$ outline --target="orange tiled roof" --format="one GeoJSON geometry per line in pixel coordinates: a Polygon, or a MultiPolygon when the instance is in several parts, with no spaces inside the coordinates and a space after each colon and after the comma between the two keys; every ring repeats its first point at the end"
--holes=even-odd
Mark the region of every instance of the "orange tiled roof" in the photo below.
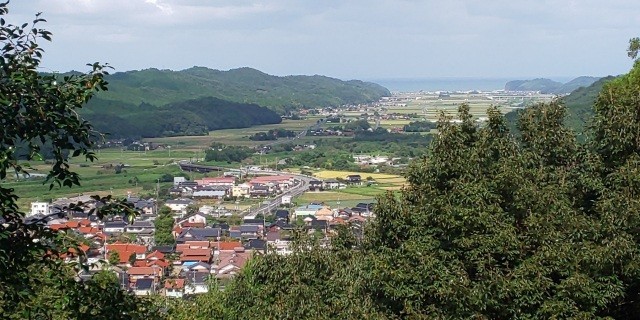
{"type": "Polygon", "coordinates": [[[132,275],[139,275],[146,276],[144,275],[155,276],[160,276],[162,272],[160,268],[154,267],[132,267],[127,270],[127,274],[132,275]]]}
{"type": "Polygon", "coordinates": [[[146,257],[147,260],[154,259],[164,259],[165,255],[157,250],[156,250],[151,253],[149,253],[146,257]]]}
{"type": "Polygon", "coordinates": [[[99,232],[100,232],[100,230],[94,227],[86,226],[82,226],[77,229],[77,230],[79,233],[86,234],[95,234],[99,232]]]}
{"type": "Polygon", "coordinates": [[[142,254],[146,252],[146,247],[142,245],[130,244],[115,242],[117,243],[111,244],[107,244],[106,247],[107,251],[114,251],[123,252],[127,251],[134,252],[137,254],[142,254]]]}
{"type": "Polygon", "coordinates": [[[179,289],[184,288],[185,279],[169,279],[165,281],[165,286],[163,286],[167,289],[179,289]]]}
{"type": "Polygon", "coordinates": [[[78,221],[71,220],[71,221],[66,222],[67,227],[72,228],[78,228],[80,225],[78,221]]]}
{"type": "Polygon", "coordinates": [[[52,230],[56,231],[70,228],[65,224],[55,223],[57,224],[53,224],[49,225],[49,228],[52,230]]]}
{"type": "Polygon", "coordinates": [[[164,268],[168,267],[170,264],[168,261],[164,260],[152,260],[154,261],[150,261],[146,264],[149,266],[158,266],[164,268]]]}
{"type": "Polygon", "coordinates": [[[242,243],[239,241],[224,241],[222,242],[216,242],[212,243],[212,248],[216,249],[225,250],[233,250],[238,247],[242,247],[242,243]]]}

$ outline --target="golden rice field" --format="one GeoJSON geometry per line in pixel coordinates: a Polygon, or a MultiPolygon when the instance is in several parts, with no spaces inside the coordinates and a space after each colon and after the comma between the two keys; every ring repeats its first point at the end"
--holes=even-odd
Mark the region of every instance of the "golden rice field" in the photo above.
{"type": "Polygon", "coordinates": [[[317,172],[313,173],[314,176],[321,179],[341,178],[343,179],[349,175],[360,175],[364,179],[371,177],[377,181],[381,179],[400,179],[405,180],[401,176],[388,174],[376,173],[367,173],[347,171],[322,170],[321,170],[317,172]]]}

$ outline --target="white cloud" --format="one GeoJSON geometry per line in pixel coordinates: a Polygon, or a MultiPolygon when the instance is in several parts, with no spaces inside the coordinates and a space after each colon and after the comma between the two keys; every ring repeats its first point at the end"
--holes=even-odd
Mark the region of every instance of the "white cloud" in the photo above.
{"type": "Polygon", "coordinates": [[[157,8],[162,12],[166,14],[173,14],[173,10],[171,6],[158,0],[145,0],[145,2],[153,5],[157,8]]]}
{"type": "MultiPolygon", "coordinates": [[[[201,65],[217,68],[249,65],[278,74],[295,73],[320,73],[350,77],[409,76],[423,75],[444,76],[492,76],[554,73],[558,75],[581,73],[597,75],[625,71],[630,63],[624,52],[627,39],[637,35],[637,27],[640,23],[640,2],[629,0],[548,0],[532,1],[510,0],[401,0],[325,0],[319,1],[297,0],[40,0],[11,2],[10,8],[17,19],[31,18],[39,10],[49,22],[44,26],[55,33],[50,50],[68,51],[71,46],[84,48],[73,59],[93,61],[93,56],[104,55],[107,61],[118,62],[119,69],[155,67],[176,68],[201,65]]],[[[73,63],[67,55],[59,54],[62,58],[48,59],[46,63],[66,65],[73,63]]]]}

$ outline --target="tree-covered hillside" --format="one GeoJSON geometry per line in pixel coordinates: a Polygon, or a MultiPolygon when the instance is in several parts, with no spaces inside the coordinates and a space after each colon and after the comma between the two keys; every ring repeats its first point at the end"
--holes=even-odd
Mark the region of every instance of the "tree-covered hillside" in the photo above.
{"type": "MultiPolygon", "coordinates": [[[[564,121],[568,128],[579,134],[583,133],[587,124],[587,122],[593,115],[593,104],[596,100],[604,85],[616,77],[611,76],[601,78],[597,81],[586,87],[580,87],[561,99],[564,103],[566,108],[566,115],[564,121]]],[[[516,126],[516,122],[519,116],[524,112],[521,108],[510,112],[506,114],[506,118],[512,130],[517,130],[516,126]]]]}
{"type": "Polygon", "coordinates": [[[599,77],[580,76],[564,84],[563,83],[544,78],[540,78],[529,80],[518,80],[510,81],[505,84],[505,91],[538,91],[544,94],[567,94],[581,87],[586,87],[597,81],[599,77]]]}
{"type": "Polygon", "coordinates": [[[100,93],[98,97],[102,99],[137,105],[143,102],[158,106],[200,97],[215,97],[220,99],[243,103],[254,103],[280,112],[305,106],[310,107],[333,106],[371,102],[391,94],[387,89],[377,84],[355,80],[345,81],[318,75],[310,76],[290,76],[282,77],[274,76],[249,68],[242,68],[226,71],[214,70],[203,67],[194,67],[189,69],[178,71],[151,69],[115,73],[107,77],[109,84],[109,92],[100,93]]]}
{"type": "Polygon", "coordinates": [[[173,103],[158,107],[145,103],[137,105],[129,104],[96,98],[88,108],[84,109],[82,115],[93,124],[99,132],[108,133],[109,138],[139,138],[184,135],[204,135],[213,130],[235,128],[243,128],[256,125],[280,123],[282,118],[273,111],[254,104],[236,103],[209,97],[173,103]]]}

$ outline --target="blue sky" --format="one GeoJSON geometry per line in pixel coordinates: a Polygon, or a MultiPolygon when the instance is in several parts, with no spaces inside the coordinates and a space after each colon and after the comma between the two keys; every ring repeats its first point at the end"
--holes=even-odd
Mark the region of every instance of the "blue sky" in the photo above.
{"type": "Polygon", "coordinates": [[[102,0],[12,0],[8,21],[15,22],[29,21],[40,10],[48,21],[44,27],[53,32],[54,42],[45,45],[44,68],[54,71],[84,70],[86,62],[109,62],[118,71],[151,68],[181,70],[195,65],[224,70],[247,66],[275,75],[304,74],[320,74],[346,79],[461,77],[567,77],[584,75],[601,76],[627,72],[632,64],[625,51],[629,38],[640,35],[640,1],[614,0],[551,0],[529,1],[507,0],[446,0],[439,1],[401,0],[102,0]]]}

